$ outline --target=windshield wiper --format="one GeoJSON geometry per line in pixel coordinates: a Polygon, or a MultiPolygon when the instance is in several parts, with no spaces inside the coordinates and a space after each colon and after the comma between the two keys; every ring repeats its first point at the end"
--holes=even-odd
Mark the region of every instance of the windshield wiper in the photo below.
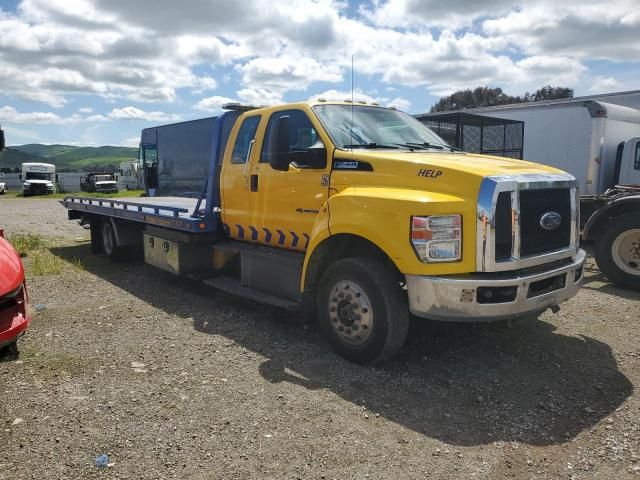
{"type": "Polygon", "coordinates": [[[349,144],[343,145],[343,148],[349,148],[354,149],[352,148],[375,149],[398,149],[399,147],[394,145],[372,142],[367,143],[357,144],[349,144]]]}
{"type": "Polygon", "coordinates": [[[436,144],[428,142],[416,143],[418,142],[407,142],[407,146],[408,145],[423,147],[427,149],[431,148],[440,150],[449,149],[453,152],[454,151],[462,151],[462,149],[461,149],[447,145],[436,144]]]}

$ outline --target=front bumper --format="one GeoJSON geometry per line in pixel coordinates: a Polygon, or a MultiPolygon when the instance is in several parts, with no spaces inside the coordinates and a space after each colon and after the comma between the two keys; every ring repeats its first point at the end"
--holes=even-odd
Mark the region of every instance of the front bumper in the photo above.
{"type": "Polygon", "coordinates": [[[26,331],[30,323],[31,319],[28,315],[24,315],[21,313],[9,316],[7,315],[3,316],[0,312],[0,349],[12,343],[26,331]]]}
{"type": "Polygon", "coordinates": [[[463,276],[426,276],[406,275],[410,312],[421,317],[446,321],[472,321],[487,322],[506,319],[541,312],[547,308],[560,304],[576,295],[582,282],[586,257],[584,250],[578,250],[577,254],[566,264],[536,273],[510,275],[506,272],[491,274],[474,274],[463,276]]]}

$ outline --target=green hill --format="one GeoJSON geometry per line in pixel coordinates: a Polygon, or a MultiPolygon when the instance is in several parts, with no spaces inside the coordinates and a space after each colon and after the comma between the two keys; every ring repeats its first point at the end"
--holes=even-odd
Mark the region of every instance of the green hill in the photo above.
{"type": "Polygon", "coordinates": [[[113,146],[89,147],[81,147],[61,145],[26,144],[26,145],[13,146],[0,153],[0,169],[14,169],[22,163],[29,162],[42,162],[55,164],[58,172],[71,171],[94,170],[111,170],[116,169],[120,162],[136,159],[138,153],[136,148],[113,146]]]}

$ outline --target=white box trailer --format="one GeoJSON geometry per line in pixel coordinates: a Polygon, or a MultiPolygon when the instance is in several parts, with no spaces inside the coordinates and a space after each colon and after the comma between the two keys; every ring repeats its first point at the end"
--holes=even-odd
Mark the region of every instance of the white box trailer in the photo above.
{"type": "Polygon", "coordinates": [[[569,172],[577,178],[581,194],[593,195],[602,193],[618,184],[627,185],[640,184],[640,161],[636,162],[637,147],[640,135],[640,110],[593,100],[584,101],[568,101],[500,106],[474,109],[473,113],[521,121],[525,121],[524,132],[523,159],[554,166],[569,172]]]}
{"type": "Polygon", "coordinates": [[[480,108],[469,111],[477,114],[520,121],[524,122],[523,159],[558,167],[574,175],[578,181],[581,196],[580,205],[582,241],[593,242],[596,261],[605,275],[615,283],[635,289],[640,289],[640,110],[599,101],[578,99],[480,108]]]}

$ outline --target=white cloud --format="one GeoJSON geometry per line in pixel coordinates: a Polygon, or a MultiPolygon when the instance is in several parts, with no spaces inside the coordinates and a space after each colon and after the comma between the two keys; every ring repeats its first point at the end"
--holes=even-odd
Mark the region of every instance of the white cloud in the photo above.
{"type": "Polygon", "coordinates": [[[158,122],[173,121],[178,121],[182,119],[182,115],[172,114],[156,111],[148,112],[133,106],[128,106],[121,108],[115,108],[109,113],[107,117],[112,120],[141,120],[158,122]]]}
{"type": "MultiPolygon", "coordinates": [[[[436,96],[479,85],[500,86],[513,94],[535,89],[547,83],[574,86],[593,78],[586,67],[593,58],[640,63],[640,44],[637,40],[640,22],[637,0],[567,0],[563,2],[548,0],[490,0],[483,2],[468,0],[373,0],[354,17],[344,0],[247,0],[239,3],[222,0],[195,0],[187,2],[168,0],[21,0],[17,13],[0,12],[0,83],[3,95],[37,101],[58,109],[89,94],[121,106],[110,113],[77,111],[84,121],[99,122],[134,118],[155,121],[174,121],[178,115],[162,113],[185,104],[182,93],[203,96],[194,108],[203,111],[218,111],[221,99],[235,96],[244,103],[272,104],[319,89],[343,91],[354,54],[356,78],[377,81],[381,90],[414,86],[436,96]],[[140,108],[120,105],[173,102],[177,107],[140,108]],[[236,76],[239,83],[228,91],[236,76]]],[[[380,102],[394,103],[401,109],[411,108],[403,93],[395,90],[380,102]]],[[[585,88],[610,88],[611,82],[606,75],[585,88]]]]}
{"type": "Polygon", "coordinates": [[[78,111],[79,113],[88,114],[93,112],[93,108],[91,107],[81,107],[83,108],[79,108],[78,111]]]}
{"type": "Polygon", "coordinates": [[[218,112],[222,110],[222,106],[229,103],[237,103],[238,101],[227,97],[219,96],[211,96],[213,97],[204,98],[197,103],[194,107],[197,110],[208,112],[218,112]]]}
{"type": "Polygon", "coordinates": [[[610,76],[608,77],[599,76],[595,78],[593,85],[592,85],[589,90],[594,93],[608,93],[617,90],[621,89],[621,84],[614,78],[610,76]]]}
{"type": "MultiPolygon", "coordinates": [[[[370,95],[359,89],[354,89],[353,96],[353,100],[356,102],[376,103],[383,106],[393,106],[401,110],[405,111],[410,109],[411,103],[406,99],[399,97],[393,98],[370,95]]],[[[324,99],[330,101],[340,101],[351,100],[352,96],[351,91],[342,91],[332,89],[313,95],[308,100],[313,101],[320,99],[324,99]]]]}
{"type": "Polygon", "coordinates": [[[138,147],[140,143],[140,138],[139,136],[137,137],[130,137],[126,138],[119,142],[120,145],[130,147],[138,147]]]}
{"type": "Polygon", "coordinates": [[[0,121],[12,123],[29,124],[60,124],[67,123],[66,119],[52,112],[19,112],[14,108],[10,106],[5,106],[0,109],[0,121]]]}

